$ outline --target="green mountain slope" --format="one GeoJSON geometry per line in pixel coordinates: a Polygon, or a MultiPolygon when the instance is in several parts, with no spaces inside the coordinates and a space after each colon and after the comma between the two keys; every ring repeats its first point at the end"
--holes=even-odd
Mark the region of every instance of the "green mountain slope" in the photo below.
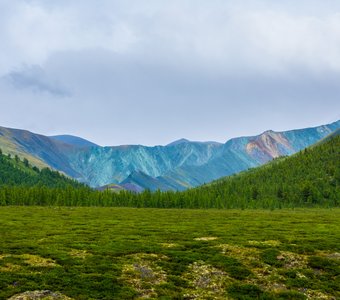
{"type": "Polygon", "coordinates": [[[25,130],[12,129],[8,128],[0,127],[0,147],[5,154],[17,155],[22,159],[27,158],[32,165],[36,166],[41,169],[42,168],[48,167],[54,170],[57,170],[73,178],[78,179],[79,175],[73,170],[64,153],[73,151],[75,147],[39,134],[35,134],[25,130]]]}
{"type": "Polygon", "coordinates": [[[83,185],[55,171],[53,171],[48,168],[39,169],[30,165],[27,159],[25,159],[22,162],[18,156],[16,156],[13,158],[9,155],[2,154],[2,150],[0,150],[0,187],[5,186],[22,186],[26,187],[39,186],[43,186],[51,188],[81,187],[83,185]]]}
{"type": "Polygon", "coordinates": [[[9,129],[2,127],[0,127],[0,146],[2,150],[3,153],[10,154],[13,156],[17,155],[18,156],[22,159],[26,158],[27,159],[34,165],[40,168],[48,167],[49,165],[40,158],[35,156],[34,154],[31,154],[27,151],[18,145],[17,138],[14,137],[14,134],[12,134],[13,129],[9,129]]]}
{"type": "Polygon", "coordinates": [[[200,199],[208,197],[216,200],[218,205],[227,207],[288,206],[298,206],[307,204],[336,205],[340,205],[340,136],[334,133],[333,135],[314,147],[308,148],[288,158],[282,158],[274,161],[264,166],[241,173],[241,174],[221,179],[212,183],[188,192],[194,194],[200,199]]]}

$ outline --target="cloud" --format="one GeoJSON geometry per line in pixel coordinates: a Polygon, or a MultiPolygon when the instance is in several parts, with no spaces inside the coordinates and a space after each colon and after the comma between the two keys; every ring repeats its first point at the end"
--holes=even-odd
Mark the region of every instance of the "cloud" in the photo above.
{"type": "Polygon", "coordinates": [[[16,88],[21,89],[29,89],[36,93],[48,93],[55,96],[62,97],[71,96],[71,92],[64,87],[62,87],[59,83],[48,76],[41,67],[37,66],[24,66],[19,70],[8,73],[8,74],[2,78],[16,88]]]}
{"type": "Polygon", "coordinates": [[[0,22],[1,27],[0,34],[3,43],[0,52],[0,72],[8,72],[11,68],[15,67],[19,64],[32,64],[41,65],[52,54],[59,51],[72,51],[90,48],[98,48],[109,49],[113,51],[123,51],[133,42],[134,38],[127,25],[122,22],[112,19],[104,17],[105,11],[97,10],[97,5],[92,1],[92,7],[87,7],[87,12],[82,2],[75,7],[63,6],[44,6],[49,1],[44,2],[34,1],[11,1],[9,5],[7,1],[0,4],[1,17],[0,22]]]}
{"type": "MultiPolygon", "coordinates": [[[[304,6],[314,6],[314,14],[293,14],[289,8],[297,4],[271,5],[269,1],[245,1],[243,5],[235,1],[213,1],[208,3],[204,1],[167,1],[102,1],[97,3],[90,1],[14,1],[2,7],[2,14],[6,16],[2,22],[2,35],[6,37],[1,53],[12,56],[12,63],[42,64],[51,54],[61,51],[76,51],[90,49],[103,49],[117,53],[124,53],[160,63],[200,65],[214,69],[227,69],[233,72],[247,71],[258,72],[286,71],[297,65],[316,72],[321,69],[340,71],[340,14],[336,4],[327,12],[316,14],[317,8],[321,6],[317,1],[305,2],[304,6]],[[15,55],[10,55],[13,50],[15,55]]],[[[322,5],[331,8],[327,1],[322,5]]],[[[6,63],[2,62],[1,66],[6,67],[6,63]]]]}

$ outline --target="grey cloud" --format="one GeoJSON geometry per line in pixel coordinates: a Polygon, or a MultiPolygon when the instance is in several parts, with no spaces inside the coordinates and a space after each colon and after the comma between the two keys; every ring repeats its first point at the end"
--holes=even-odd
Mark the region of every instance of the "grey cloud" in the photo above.
{"type": "Polygon", "coordinates": [[[329,71],[314,74],[298,66],[283,74],[260,74],[253,72],[234,73],[227,69],[218,72],[201,66],[183,65],[170,65],[166,62],[162,63],[158,61],[154,62],[151,58],[133,57],[100,50],[91,51],[64,52],[53,56],[46,62],[44,67],[56,78],[60,78],[74,86],[80,95],[84,92],[88,95],[94,96],[100,94],[104,97],[111,95],[115,95],[127,98],[131,97],[140,98],[140,101],[144,101],[146,95],[161,95],[171,97],[178,95],[188,96],[187,101],[192,102],[194,97],[206,98],[210,96],[215,98],[220,91],[220,98],[231,96],[241,97],[246,103],[252,94],[269,98],[282,97],[299,97],[308,96],[308,99],[317,99],[321,96],[336,96],[340,89],[338,81],[339,73],[329,71]],[[67,69],[67,74],[63,71],[67,69]]]}
{"type": "Polygon", "coordinates": [[[131,55],[138,55],[160,61],[167,61],[171,64],[183,64],[204,65],[216,71],[227,67],[235,72],[251,70],[262,73],[267,72],[283,71],[299,63],[309,70],[330,69],[340,70],[339,46],[340,42],[340,5],[333,1],[311,1],[287,2],[263,0],[243,1],[226,1],[218,0],[209,2],[193,0],[179,1],[138,1],[134,0],[114,1],[103,0],[99,2],[87,1],[15,1],[5,7],[3,14],[7,14],[3,26],[2,36],[6,36],[6,41],[0,50],[1,57],[9,56],[8,63],[42,64],[53,52],[101,49],[131,55]]]}
{"type": "Polygon", "coordinates": [[[2,78],[7,81],[11,84],[16,88],[21,89],[29,89],[36,93],[48,93],[55,96],[63,97],[67,97],[71,96],[71,92],[66,88],[61,86],[58,82],[50,78],[41,67],[37,66],[25,66],[19,70],[10,72],[2,78]]]}
{"type": "Polygon", "coordinates": [[[103,144],[130,143],[165,143],[177,137],[187,137],[193,139],[212,139],[223,141],[235,135],[255,134],[269,128],[281,130],[297,127],[311,126],[315,123],[320,124],[332,121],[339,109],[338,97],[340,90],[337,73],[312,74],[301,68],[297,68],[287,74],[263,75],[249,72],[235,75],[227,70],[217,73],[191,66],[175,66],[138,58],[105,51],[91,50],[93,51],[65,52],[54,55],[44,66],[54,77],[66,80],[74,89],[74,103],[81,103],[84,111],[79,117],[85,133],[87,125],[86,120],[95,119],[98,127],[97,141],[103,144]],[[66,75],[63,71],[66,67],[68,71],[66,75]]]}

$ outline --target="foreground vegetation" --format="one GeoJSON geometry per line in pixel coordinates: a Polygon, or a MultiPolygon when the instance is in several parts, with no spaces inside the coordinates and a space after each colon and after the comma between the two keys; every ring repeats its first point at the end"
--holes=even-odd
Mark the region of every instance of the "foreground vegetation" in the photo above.
{"type": "Polygon", "coordinates": [[[37,207],[0,207],[0,299],[7,299],[14,295],[28,291],[47,290],[60,293],[74,299],[129,299],[146,298],[169,299],[340,299],[340,209],[326,210],[280,210],[274,211],[248,210],[184,210],[113,208],[59,208],[37,207]]]}

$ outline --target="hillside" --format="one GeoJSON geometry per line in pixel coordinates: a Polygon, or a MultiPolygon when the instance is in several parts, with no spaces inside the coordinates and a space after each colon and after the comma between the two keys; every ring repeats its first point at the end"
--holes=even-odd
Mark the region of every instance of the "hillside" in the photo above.
{"type": "Polygon", "coordinates": [[[26,158],[33,165],[41,169],[46,167],[63,172],[69,176],[76,179],[80,177],[72,168],[65,154],[66,153],[77,148],[69,144],[54,140],[46,136],[34,133],[24,130],[15,129],[0,127],[0,147],[5,154],[10,154],[14,157],[16,155],[22,159],[26,158]]]}
{"type": "Polygon", "coordinates": [[[271,206],[274,202],[278,205],[290,206],[298,206],[306,204],[325,204],[340,205],[340,136],[335,134],[327,138],[323,142],[313,147],[308,148],[291,157],[278,159],[264,166],[241,173],[241,174],[221,179],[210,184],[187,192],[191,194],[201,199],[208,196],[228,207],[238,206],[271,206]]]}
{"type": "Polygon", "coordinates": [[[53,171],[47,168],[39,169],[30,165],[27,159],[21,161],[17,155],[13,159],[10,155],[6,156],[2,154],[2,150],[0,150],[0,187],[5,186],[22,186],[24,187],[41,186],[52,188],[81,187],[83,185],[55,171],[53,171]]]}

